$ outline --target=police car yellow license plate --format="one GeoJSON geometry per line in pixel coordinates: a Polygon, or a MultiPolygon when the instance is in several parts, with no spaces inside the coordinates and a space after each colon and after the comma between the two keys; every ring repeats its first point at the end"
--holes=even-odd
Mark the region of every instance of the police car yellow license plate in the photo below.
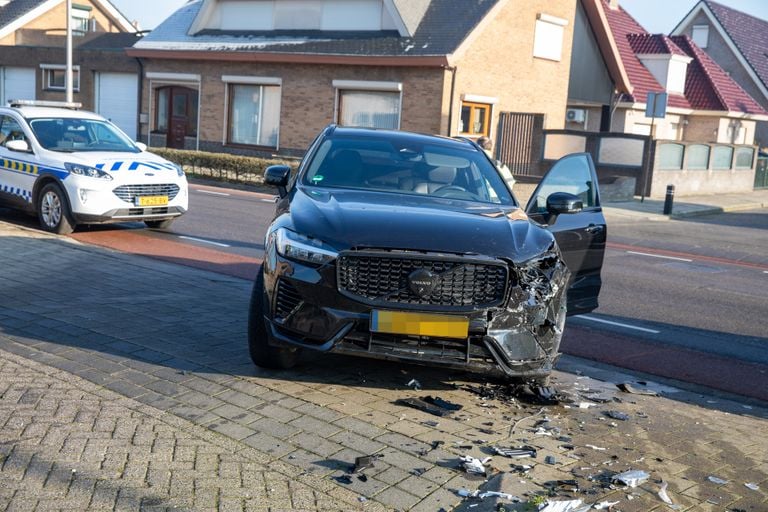
{"type": "Polygon", "coordinates": [[[395,334],[453,338],[466,338],[468,334],[469,321],[467,317],[433,314],[374,310],[371,314],[371,332],[395,334]]]}
{"type": "Polygon", "coordinates": [[[141,196],[136,198],[136,206],[164,206],[168,204],[168,196],[141,196]]]}

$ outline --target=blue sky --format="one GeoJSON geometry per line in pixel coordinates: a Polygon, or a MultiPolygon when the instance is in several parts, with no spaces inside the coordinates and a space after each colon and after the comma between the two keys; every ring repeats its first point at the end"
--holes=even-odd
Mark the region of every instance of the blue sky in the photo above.
{"type": "MultiPolygon", "coordinates": [[[[651,33],[668,33],[689,11],[699,0],[621,0],[621,5],[631,14],[651,33]]],[[[186,2],[186,0],[112,0],[113,4],[117,6],[130,20],[138,20],[142,29],[151,29],[186,2]]],[[[717,0],[721,3],[764,19],[768,20],[768,0],[717,0]]]]}

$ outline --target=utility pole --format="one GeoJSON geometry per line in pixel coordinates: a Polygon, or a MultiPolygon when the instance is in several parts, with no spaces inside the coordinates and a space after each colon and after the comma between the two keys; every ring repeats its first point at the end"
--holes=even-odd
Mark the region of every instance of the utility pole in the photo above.
{"type": "Polygon", "coordinates": [[[65,76],[66,98],[66,102],[71,103],[73,102],[73,64],[72,41],[72,0],[66,0],[66,67],[65,76]]]}

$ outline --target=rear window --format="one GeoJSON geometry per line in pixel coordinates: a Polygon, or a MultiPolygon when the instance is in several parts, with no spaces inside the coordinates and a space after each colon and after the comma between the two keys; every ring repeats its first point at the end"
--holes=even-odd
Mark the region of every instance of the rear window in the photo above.
{"type": "Polygon", "coordinates": [[[496,169],[482,153],[439,144],[381,139],[346,137],[335,137],[326,140],[318,147],[302,178],[302,183],[309,186],[356,189],[438,197],[495,204],[516,205],[515,200],[496,169]]]}

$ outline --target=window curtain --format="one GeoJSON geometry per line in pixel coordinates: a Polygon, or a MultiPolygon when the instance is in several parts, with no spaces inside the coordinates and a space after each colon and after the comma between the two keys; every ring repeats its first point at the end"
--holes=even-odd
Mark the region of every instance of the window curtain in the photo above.
{"type": "Polygon", "coordinates": [[[400,92],[347,91],[340,91],[340,103],[339,124],[346,126],[392,129],[397,129],[399,125],[400,101],[400,92]]]}

